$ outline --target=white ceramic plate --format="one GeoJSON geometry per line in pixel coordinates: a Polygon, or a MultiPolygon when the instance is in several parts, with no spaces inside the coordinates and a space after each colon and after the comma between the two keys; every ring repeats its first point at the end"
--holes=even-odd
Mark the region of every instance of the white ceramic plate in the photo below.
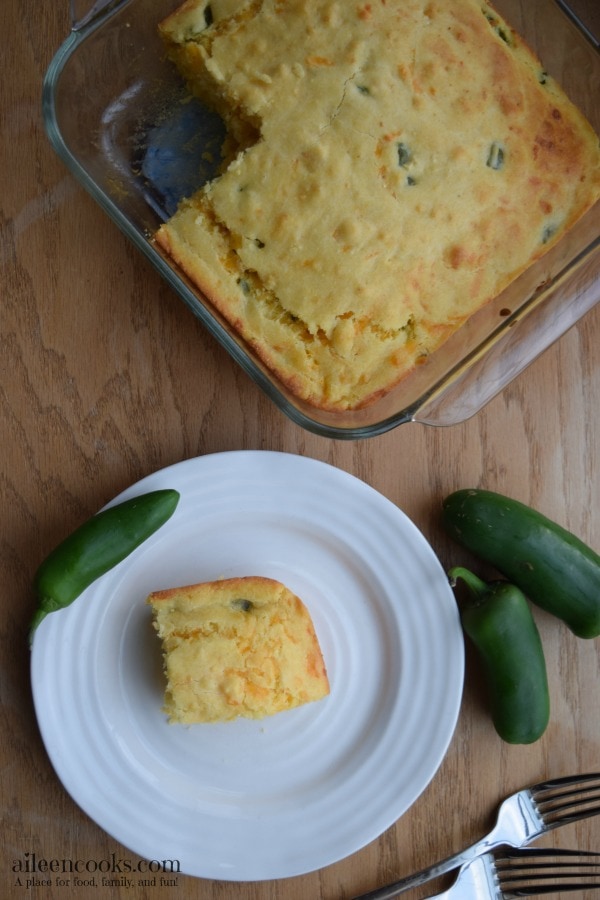
{"type": "Polygon", "coordinates": [[[456,605],[440,563],[421,533],[396,506],[360,480],[325,463],[283,453],[244,451],[213,454],[184,462],[152,474],[116,498],[114,503],[148,490],[170,487],[181,491],[179,507],[168,523],[117,567],[96,582],[68,608],[47,616],[37,631],[32,652],[32,685],[41,733],[54,768],[69,794],[107,833],[147,861],[178,860],[182,874],[225,880],[263,880],[303,874],[340,860],[376,838],[408,809],[434,776],[452,737],[461,701],[464,659],[463,642],[456,605]],[[303,599],[312,614],[329,674],[332,694],[324,700],[265,719],[186,727],[168,724],[161,710],[163,691],[160,644],[153,631],[145,598],[154,589],[249,573],[278,578],[303,599]]]}

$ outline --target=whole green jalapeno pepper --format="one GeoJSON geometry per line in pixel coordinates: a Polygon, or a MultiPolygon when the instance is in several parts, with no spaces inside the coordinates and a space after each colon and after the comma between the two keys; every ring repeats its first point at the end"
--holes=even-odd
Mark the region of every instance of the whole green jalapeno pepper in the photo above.
{"type": "Polygon", "coordinates": [[[447,575],[454,586],[459,578],[467,585],[470,598],[460,610],[463,628],[477,650],[483,665],[488,691],[493,723],[498,734],[504,741],[514,744],[528,744],[540,739],[548,724],[550,709],[546,666],[541,639],[526,598],[516,586],[504,581],[486,583],[467,569],[454,566],[447,575]]]}
{"type": "Polygon", "coordinates": [[[173,514],[180,498],[179,493],[171,488],[146,493],[110,507],[91,517],[55,548],[39,567],[34,577],[34,586],[38,599],[38,606],[30,626],[30,644],[36,628],[48,614],[68,606],[94,581],[119,563],[163,525],[173,514]]]}
{"type": "Polygon", "coordinates": [[[442,520],[450,535],[463,546],[492,565],[511,582],[515,584],[537,605],[560,619],[580,638],[593,638],[600,635],[600,556],[571,533],[526,505],[494,492],[467,488],[451,494],[443,501],[442,520]]]}

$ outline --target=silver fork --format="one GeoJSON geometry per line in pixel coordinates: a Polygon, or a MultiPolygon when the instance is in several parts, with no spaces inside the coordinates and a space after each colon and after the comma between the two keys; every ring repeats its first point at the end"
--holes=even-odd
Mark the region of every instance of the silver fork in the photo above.
{"type": "Polygon", "coordinates": [[[600,772],[582,775],[564,777],[544,782],[522,790],[509,797],[500,805],[495,826],[489,834],[468,848],[422,870],[379,889],[357,896],[353,900],[389,900],[408,889],[422,884],[464,864],[485,853],[501,846],[520,848],[553,828],[600,813],[600,772]]]}
{"type": "Polygon", "coordinates": [[[461,868],[457,880],[447,891],[430,896],[428,900],[506,900],[526,896],[536,896],[548,893],[600,889],[600,854],[587,851],[549,849],[517,849],[483,854],[461,868]]]}

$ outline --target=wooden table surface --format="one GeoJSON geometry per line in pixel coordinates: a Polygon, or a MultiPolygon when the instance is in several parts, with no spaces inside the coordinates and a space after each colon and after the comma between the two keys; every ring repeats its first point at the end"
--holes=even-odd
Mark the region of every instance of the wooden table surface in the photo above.
{"type": "MultiPolygon", "coordinates": [[[[521,498],[569,528],[600,550],[600,306],[588,314],[485,408],[465,423],[443,428],[409,424],[367,441],[337,441],[315,436],[289,421],[214,341],[62,165],[51,148],[41,123],[40,88],[46,66],[70,29],[67,0],[3,0],[0,15],[5,40],[0,67],[2,283],[0,382],[2,527],[0,563],[1,647],[2,848],[0,852],[0,892],[3,897],[220,898],[235,900],[340,900],[374,887],[457,850],[485,832],[502,797],[517,788],[548,777],[600,769],[600,640],[580,640],[546,613],[535,612],[546,651],[552,702],[551,724],[542,739],[531,746],[511,746],[498,739],[485,710],[475,661],[468,652],[464,697],[456,731],[441,767],[413,807],[378,839],[355,854],[320,871],[285,880],[259,883],[223,883],[178,875],[177,886],[79,888],[74,885],[33,888],[18,883],[15,869],[33,858],[94,860],[131,855],[84,814],[59,783],[40,737],[32,703],[26,630],[33,603],[31,583],[35,568],[57,541],[127,486],[162,467],[216,451],[246,449],[283,451],[324,461],[361,478],[404,510],[430,541],[444,567],[465,558],[440,532],[440,500],[455,488],[479,485],[521,498]]],[[[600,849],[600,817],[553,833],[553,843],[600,849]]],[[[600,32],[597,0],[580,0],[573,4],[596,33],[600,32]]]]}

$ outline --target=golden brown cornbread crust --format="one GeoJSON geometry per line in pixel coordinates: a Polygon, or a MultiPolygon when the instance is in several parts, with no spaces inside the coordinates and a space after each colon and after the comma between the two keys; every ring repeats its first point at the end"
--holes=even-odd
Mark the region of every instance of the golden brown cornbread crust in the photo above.
{"type": "Polygon", "coordinates": [[[316,407],[334,410],[360,408],[388,390],[444,342],[462,323],[548,250],[600,196],[600,154],[596,134],[522,41],[488,4],[473,0],[211,0],[189,0],[160,26],[169,53],[194,92],[223,115],[239,153],[232,153],[222,174],[181,205],[175,216],[159,230],[156,240],[294,394],[316,407]]]}
{"type": "Polygon", "coordinates": [[[187,724],[229,720],[239,717],[260,718],[325,697],[329,692],[329,682],[315,630],[308,610],[299,598],[278,581],[257,576],[221,580],[155,592],[146,599],[153,609],[153,622],[162,642],[166,680],[165,709],[170,721],[187,724]]]}

